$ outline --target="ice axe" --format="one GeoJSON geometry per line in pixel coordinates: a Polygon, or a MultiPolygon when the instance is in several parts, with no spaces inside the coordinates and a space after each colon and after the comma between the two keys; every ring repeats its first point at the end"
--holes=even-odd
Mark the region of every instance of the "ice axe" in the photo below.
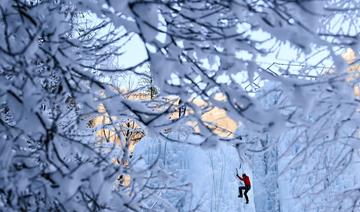
{"type": "Polygon", "coordinates": [[[236,176],[238,176],[238,169],[236,167],[236,176]]]}

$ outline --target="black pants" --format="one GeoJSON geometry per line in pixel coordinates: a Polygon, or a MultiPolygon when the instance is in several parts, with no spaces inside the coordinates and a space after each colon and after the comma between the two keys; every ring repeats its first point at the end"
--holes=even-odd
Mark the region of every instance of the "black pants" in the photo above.
{"type": "Polygon", "coordinates": [[[247,204],[249,201],[248,196],[247,194],[248,192],[251,188],[251,186],[243,186],[239,187],[239,196],[242,198],[243,195],[242,190],[244,190],[244,194],[246,202],[247,204]]]}

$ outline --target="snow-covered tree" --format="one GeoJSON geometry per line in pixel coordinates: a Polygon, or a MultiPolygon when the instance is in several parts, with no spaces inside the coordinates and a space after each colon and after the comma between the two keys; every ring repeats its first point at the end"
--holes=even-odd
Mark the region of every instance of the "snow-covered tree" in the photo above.
{"type": "MultiPolygon", "coordinates": [[[[325,91],[317,94],[311,92],[317,91],[313,87],[319,84],[309,85],[307,98],[316,98],[318,103],[307,108],[291,103],[289,93],[278,84],[269,83],[257,93],[267,107],[277,108],[285,114],[289,113],[298,119],[287,123],[288,130],[282,132],[277,136],[266,134],[251,134],[247,139],[252,141],[260,139],[260,144],[254,143],[253,149],[248,150],[253,153],[255,181],[255,199],[260,202],[257,206],[262,211],[277,211],[295,209],[299,211],[340,211],[357,210],[357,198],[349,197],[348,192],[354,192],[353,189],[359,186],[357,174],[353,173],[360,168],[357,164],[358,156],[355,143],[359,142],[357,125],[358,115],[357,110],[358,106],[354,103],[352,98],[346,98],[337,99],[335,104],[332,91],[325,91]]],[[[353,92],[351,86],[346,86],[349,93],[353,92]]]]}
{"type": "MultiPolygon", "coordinates": [[[[253,154],[248,150],[255,145],[237,134],[232,138],[224,138],[214,133],[209,122],[202,119],[202,115],[215,107],[226,111],[227,115],[254,135],[267,134],[273,138],[280,138],[284,130],[295,131],[300,137],[291,139],[287,149],[279,149],[279,157],[288,157],[288,151],[296,150],[278,171],[280,175],[294,168],[312,178],[303,185],[304,177],[295,178],[294,186],[302,186],[295,195],[300,198],[308,191],[317,193],[328,192],[331,183],[336,181],[343,170],[354,161],[354,155],[358,153],[358,101],[353,95],[352,88],[359,80],[350,81],[341,53],[350,47],[357,53],[359,49],[359,0],[304,1],[196,0],[6,0],[0,2],[0,109],[1,165],[0,206],[9,210],[34,210],[44,208],[50,210],[146,210],[148,205],[142,202],[160,189],[148,186],[147,181],[153,178],[153,173],[160,173],[161,169],[154,164],[130,167],[116,166],[109,159],[110,152],[99,150],[94,142],[91,130],[86,128],[86,123],[100,112],[96,109],[102,103],[109,117],[118,117],[110,122],[115,126],[125,120],[132,120],[149,136],[181,144],[185,143],[206,148],[217,146],[219,141],[234,144],[240,155],[253,154]],[[151,88],[156,87],[160,97],[142,101],[129,100],[118,92],[117,76],[127,72],[140,76],[149,76],[138,68],[149,64],[151,75],[151,88]],[[267,81],[278,84],[267,93],[281,91],[286,97],[280,107],[268,107],[246,87],[253,86],[255,81],[261,86],[267,81]],[[301,62],[305,66],[295,70],[289,67],[272,71],[264,67],[262,63],[283,53],[288,54],[289,60],[301,62]],[[193,140],[181,140],[169,136],[166,130],[194,124],[198,127],[193,133],[202,138],[193,140]],[[142,45],[134,57],[141,58],[130,63],[118,59],[123,65],[108,65],[130,51],[128,44],[135,39],[142,45]],[[120,191],[113,190],[113,184],[124,169],[133,178],[131,186],[120,191]],[[169,119],[175,104],[168,96],[178,96],[187,110],[187,114],[179,119],[169,119]],[[318,72],[312,65],[330,67],[318,72]],[[200,106],[193,102],[197,98],[207,103],[200,106]],[[324,163],[313,163],[319,160],[324,163]]],[[[359,186],[346,190],[332,209],[342,211],[359,208],[358,192],[359,186]]],[[[271,139],[264,143],[259,151],[264,151],[278,139],[271,139]]],[[[119,154],[129,155],[124,148],[119,150],[119,154]]],[[[166,202],[166,208],[177,208],[170,204],[166,202]]],[[[329,198],[318,195],[323,200],[329,198]]]]}

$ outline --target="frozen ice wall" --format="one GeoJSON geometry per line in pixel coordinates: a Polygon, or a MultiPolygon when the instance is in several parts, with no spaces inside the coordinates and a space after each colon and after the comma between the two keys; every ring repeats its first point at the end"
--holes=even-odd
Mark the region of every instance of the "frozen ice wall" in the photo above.
{"type": "MultiPolygon", "coordinates": [[[[164,192],[163,196],[176,202],[178,211],[188,211],[195,208],[199,211],[220,212],[236,212],[251,212],[255,211],[253,189],[249,191],[250,204],[246,205],[244,199],[238,198],[238,187],[240,183],[236,176],[236,169],[238,169],[240,174],[245,171],[252,180],[252,174],[248,165],[240,164],[238,155],[236,149],[231,145],[220,143],[214,148],[207,149],[194,145],[185,145],[154,138],[147,137],[136,146],[135,157],[142,156],[147,164],[151,163],[159,157],[158,163],[165,169],[176,177],[176,184],[190,184],[188,192],[164,192]]],[[[200,138],[193,136],[189,136],[186,141],[194,141],[200,138]]]]}

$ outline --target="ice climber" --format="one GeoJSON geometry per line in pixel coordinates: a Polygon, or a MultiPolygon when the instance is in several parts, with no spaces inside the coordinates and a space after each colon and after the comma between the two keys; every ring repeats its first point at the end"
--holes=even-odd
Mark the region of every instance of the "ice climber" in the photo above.
{"type": "Polygon", "coordinates": [[[239,189],[239,193],[238,197],[242,198],[243,195],[242,190],[244,190],[244,194],[246,202],[247,205],[249,202],[248,196],[247,194],[248,192],[251,188],[251,184],[249,176],[248,176],[244,173],[243,173],[241,178],[237,173],[236,176],[242,181],[243,181],[245,186],[240,186],[239,189]]]}

